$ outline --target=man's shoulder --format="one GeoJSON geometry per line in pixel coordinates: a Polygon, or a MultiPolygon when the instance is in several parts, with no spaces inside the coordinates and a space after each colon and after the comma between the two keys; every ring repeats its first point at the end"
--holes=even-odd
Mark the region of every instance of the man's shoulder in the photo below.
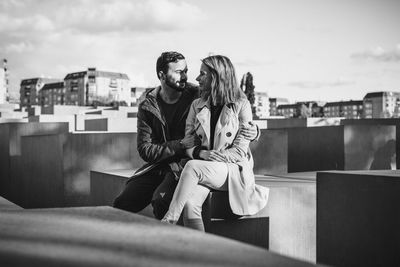
{"type": "Polygon", "coordinates": [[[157,94],[157,89],[160,87],[149,87],[151,88],[147,88],[142,94],[137,101],[138,103],[139,108],[144,104],[148,104],[150,100],[151,101],[154,100],[157,94]]]}
{"type": "Polygon", "coordinates": [[[196,85],[192,83],[188,83],[190,82],[186,83],[185,90],[191,94],[196,96],[197,98],[199,94],[199,87],[196,85]]]}

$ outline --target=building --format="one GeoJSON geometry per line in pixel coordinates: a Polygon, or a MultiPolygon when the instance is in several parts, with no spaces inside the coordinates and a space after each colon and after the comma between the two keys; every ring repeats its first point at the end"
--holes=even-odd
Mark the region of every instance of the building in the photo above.
{"type": "Polygon", "coordinates": [[[131,89],[131,93],[132,105],[138,105],[139,101],[139,99],[141,99],[142,95],[144,98],[144,94],[148,89],[149,91],[149,88],[141,87],[132,87],[131,89]]]}
{"type": "Polygon", "coordinates": [[[6,102],[6,88],[5,77],[5,73],[4,69],[1,68],[0,71],[0,104],[2,104],[6,102]]]}
{"type": "Polygon", "coordinates": [[[129,106],[132,104],[131,89],[129,86],[129,79],[127,74],[95,70],[97,68],[88,68],[87,71],[78,72],[67,74],[64,79],[65,93],[65,101],[67,105],[79,105],[81,106],[97,104],[103,105],[113,103],[125,104],[129,106]]]}
{"type": "Polygon", "coordinates": [[[269,115],[272,116],[278,116],[278,112],[277,107],[281,105],[285,105],[290,103],[289,102],[288,99],[284,98],[269,98],[269,115]]]}
{"type": "Polygon", "coordinates": [[[9,98],[9,83],[8,74],[7,59],[3,59],[3,68],[0,69],[0,104],[8,102],[9,98]]]}
{"type": "Polygon", "coordinates": [[[255,92],[254,97],[255,95],[254,108],[254,114],[259,118],[265,118],[269,117],[269,101],[268,94],[265,92],[255,92]]]}
{"type": "Polygon", "coordinates": [[[52,83],[61,81],[59,79],[41,78],[32,78],[30,79],[24,79],[21,81],[20,88],[20,103],[21,107],[25,106],[38,105],[40,104],[40,101],[39,92],[43,87],[46,83],[52,83]]]}
{"type": "Polygon", "coordinates": [[[350,101],[330,102],[326,103],[323,108],[324,117],[344,117],[348,119],[357,119],[362,117],[363,111],[363,101],[361,100],[357,101],[351,100],[350,101]]]}
{"type": "Polygon", "coordinates": [[[283,116],[286,118],[291,118],[296,117],[297,111],[299,107],[298,108],[298,104],[282,104],[284,105],[280,105],[276,108],[277,110],[277,115],[279,116],[283,116]]]}
{"type": "Polygon", "coordinates": [[[384,118],[399,117],[399,107],[400,101],[400,92],[373,92],[366,94],[363,100],[363,118],[384,118]]]}
{"type": "Polygon", "coordinates": [[[322,112],[322,108],[317,102],[311,101],[307,101],[309,102],[298,102],[294,104],[289,104],[279,105],[277,108],[277,113],[279,116],[283,116],[286,118],[297,118],[318,117],[322,117],[323,113],[322,112]]]}
{"type": "Polygon", "coordinates": [[[64,82],[56,82],[54,83],[48,83],[43,86],[43,87],[39,92],[39,104],[42,106],[63,105],[65,104],[65,93],[64,82]]]}

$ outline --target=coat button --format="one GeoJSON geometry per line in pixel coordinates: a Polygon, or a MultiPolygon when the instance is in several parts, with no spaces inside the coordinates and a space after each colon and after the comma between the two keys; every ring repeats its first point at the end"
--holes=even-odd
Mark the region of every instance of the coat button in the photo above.
{"type": "Polygon", "coordinates": [[[227,137],[231,137],[232,135],[232,133],[231,132],[227,132],[226,135],[227,137]]]}

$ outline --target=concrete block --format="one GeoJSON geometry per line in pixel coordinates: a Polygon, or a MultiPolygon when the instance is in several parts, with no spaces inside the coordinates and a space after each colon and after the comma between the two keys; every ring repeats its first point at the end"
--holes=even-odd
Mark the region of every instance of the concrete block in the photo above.
{"type": "Polygon", "coordinates": [[[226,237],[232,239],[267,249],[269,248],[269,217],[261,217],[259,218],[246,218],[231,220],[211,220],[209,229],[207,232],[220,236],[226,237]]]}
{"type": "Polygon", "coordinates": [[[254,163],[254,172],[258,174],[263,174],[284,173],[288,173],[288,134],[287,130],[261,130],[261,135],[258,141],[252,142],[250,143],[250,147],[252,152],[254,163]]]}
{"type": "Polygon", "coordinates": [[[269,188],[269,199],[266,207],[254,217],[269,217],[269,250],[287,256],[315,263],[316,259],[316,195],[315,172],[307,173],[294,173],[282,175],[256,176],[256,183],[265,186],[269,188]]]}
{"type": "Polygon", "coordinates": [[[102,171],[94,170],[90,171],[90,181],[91,192],[90,196],[91,200],[89,204],[97,206],[106,205],[111,206],[113,205],[113,201],[124,188],[127,181],[134,173],[134,170],[130,169],[125,170],[116,170],[102,171]]]}
{"type": "Polygon", "coordinates": [[[20,210],[23,209],[19,206],[11,202],[4,198],[0,197],[0,212],[4,210],[20,210]]]}
{"type": "MultiPolygon", "coordinates": [[[[256,183],[270,188],[269,200],[265,209],[253,216],[246,216],[240,219],[240,222],[224,221],[218,220],[218,218],[231,218],[223,213],[228,205],[225,194],[211,194],[211,199],[215,198],[210,210],[213,218],[207,231],[266,248],[277,253],[315,263],[316,257],[316,205],[315,172],[311,173],[300,173],[275,176],[256,175],[256,183]],[[247,230],[239,230],[250,219],[247,230]],[[269,240],[267,247],[265,241],[269,240]]],[[[132,175],[132,170],[112,170],[108,171],[91,171],[91,190],[92,202],[96,205],[111,205],[114,199],[124,187],[127,180],[132,175]]],[[[151,216],[151,208],[146,215],[151,216]]]]}
{"type": "Polygon", "coordinates": [[[73,115],[45,115],[41,114],[41,115],[34,116],[30,116],[29,118],[29,122],[64,122],[68,123],[68,129],[69,132],[73,132],[75,129],[75,116],[73,115]]]}
{"type": "Polygon", "coordinates": [[[208,234],[178,226],[164,224],[156,220],[106,207],[90,208],[46,209],[39,210],[5,211],[0,218],[0,264],[4,266],[133,266],[270,266],[303,267],[315,265],[281,256],[259,248],[236,241],[208,234]]]}
{"type": "MultiPolygon", "coordinates": [[[[396,127],[396,140],[400,140],[400,119],[396,118],[388,118],[386,119],[350,119],[342,120],[341,123],[343,125],[391,125],[396,127]]],[[[400,142],[396,142],[396,154],[400,154],[400,142]]],[[[400,157],[396,157],[396,166],[400,166],[400,157]]]]}
{"type": "Polygon", "coordinates": [[[301,172],[321,170],[344,169],[344,146],[343,142],[344,134],[342,126],[331,126],[329,127],[297,128],[292,128],[288,129],[288,172],[301,172]]]}
{"type": "Polygon", "coordinates": [[[107,131],[108,129],[108,118],[102,117],[101,118],[85,119],[84,124],[84,130],[87,131],[107,131]]]}
{"type": "MultiPolygon", "coordinates": [[[[17,184],[22,181],[21,174],[24,168],[21,159],[21,139],[23,136],[34,135],[39,135],[55,133],[61,133],[68,132],[68,125],[65,123],[6,123],[0,125],[0,194],[14,202],[19,204],[18,199],[19,193],[17,184]]],[[[30,154],[34,156],[37,151],[29,151],[30,154]]]]}
{"type": "Polygon", "coordinates": [[[367,171],[323,172],[317,174],[317,262],[335,266],[400,266],[400,217],[399,213],[400,207],[400,171],[395,170],[391,171],[367,171]]]}
{"type": "Polygon", "coordinates": [[[136,134],[132,133],[83,133],[79,134],[69,134],[67,137],[63,146],[63,174],[64,178],[66,203],[72,206],[88,205],[90,196],[90,170],[107,169],[136,169],[142,166],[144,162],[137,153],[136,134]]]}

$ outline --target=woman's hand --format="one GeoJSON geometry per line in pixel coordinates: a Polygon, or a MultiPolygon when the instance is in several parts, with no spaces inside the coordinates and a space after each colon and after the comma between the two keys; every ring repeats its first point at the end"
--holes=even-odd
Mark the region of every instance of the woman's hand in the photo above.
{"type": "Polygon", "coordinates": [[[224,155],[218,151],[214,150],[201,150],[199,154],[199,157],[205,160],[212,161],[222,162],[226,162],[226,159],[224,155]]]}
{"type": "Polygon", "coordinates": [[[200,141],[199,137],[195,134],[191,135],[187,135],[179,142],[185,147],[183,148],[188,149],[201,144],[201,139],[200,141]]]}

